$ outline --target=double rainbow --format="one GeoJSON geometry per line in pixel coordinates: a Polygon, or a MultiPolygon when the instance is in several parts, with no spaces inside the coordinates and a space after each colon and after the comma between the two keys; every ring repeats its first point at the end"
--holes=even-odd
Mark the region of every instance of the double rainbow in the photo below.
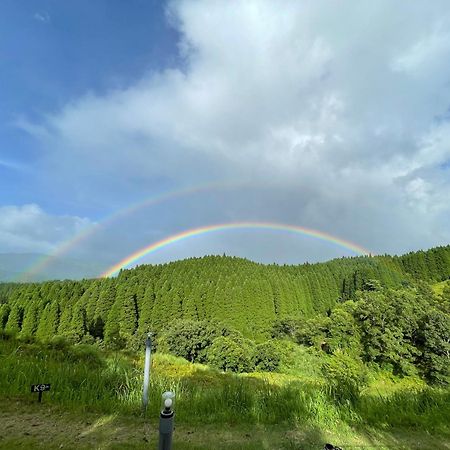
{"type": "Polygon", "coordinates": [[[99,277],[109,277],[117,273],[120,269],[125,268],[136,262],[143,257],[165,247],[185,239],[214,232],[223,231],[233,229],[250,229],[263,230],[282,231],[294,233],[317,238],[323,241],[329,242],[351,251],[358,255],[371,255],[370,251],[359,245],[354,243],[331,235],[321,231],[293,225],[265,222],[249,222],[238,222],[210,225],[187,230],[170,236],[137,250],[103,272],[99,277]]]}
{"type": "Polygon", "coordinates": [[[154,195],[115,211],[94,224],[85,227],[74,236],[64,241],[60,242],[56,249],[50,255],[46,255],[37,259],[18,276],[17,279],[31,279],[59,257],[65,254],[76,247],[83,242],[116,221],[129,216],[139,210],[171,200],[204,192],[234,188],[247,185],[245,183],[229,182],[215,182],[202,184],[196,186],[169,191],[154,195]]]}

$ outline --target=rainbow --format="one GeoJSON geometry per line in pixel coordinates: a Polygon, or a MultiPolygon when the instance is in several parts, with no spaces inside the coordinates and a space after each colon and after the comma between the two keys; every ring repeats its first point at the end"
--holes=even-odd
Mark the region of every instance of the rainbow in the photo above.
{"type": "Polygon", "coordinates": [[[265,222],[252,222],[238,222],[210,225],[187,230],[153,243],[136,251],[109,268],[98,277],[109,277],[117,273],[120,269],[124,268],[137,261],[144,256],[154,252],[160,249],[185,239],[209,233],[234,229],[257,229],[262,230],[285,231],[312,237],[335,244],[348,250],[350,250],[358,255],[371,255],[372,253],[363,247],[349,241],[336,237],[324,232],[294,225],[265,222]]]}
{"type": "Polygon", "coordinates": [[[246,185],[245,183],[227,182],[213,182],[199,185],[192,187],[175,190],[158,194],[127,206],[115,211],[94,224],[84,227],[74,236],[64,241],[60,242],[56,248],[50,255],[46,255],[35,260],[32,265],[27,268],[16,277],[17,280],[26,280],[41,272],[57,258],[68,252],[84,241],[105,228],[112,223],[120,219],[128,216],[143,208],[153,206],[169,200],[212,190],[220,189],[235,188],[241,185],[246,185]]]}

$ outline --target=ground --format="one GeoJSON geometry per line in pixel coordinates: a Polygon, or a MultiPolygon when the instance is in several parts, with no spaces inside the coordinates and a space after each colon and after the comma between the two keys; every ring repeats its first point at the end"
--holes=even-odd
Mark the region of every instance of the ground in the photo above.
{"type": "MultiPolygon", "coordinates": [[[[16,398],[3,399],[0,402],[0,449],[14,450],[19,449],[153,449],[157,448],[158,424],[154,418],[132,417],[99,414],[90,412],[66,412],[57,407],[46,405],[45,398],[41,405],[35,399],[27,400],[16,398]]],[[[347,431],[341,435],[323,430],[301,430],[286,426],[248,426],[244,424],[237,426],[226,425],[186,426],[176,422],[173,450],[216,449],[240,450],[263,449],[322,449],[325,442],[330,442],[342,446],[345,450],[354,449],[414,449],[421,450],[450,449],[450,439],[428,435],[417,431],[385,430],[381,432],[368,429],[347,431]]]]}

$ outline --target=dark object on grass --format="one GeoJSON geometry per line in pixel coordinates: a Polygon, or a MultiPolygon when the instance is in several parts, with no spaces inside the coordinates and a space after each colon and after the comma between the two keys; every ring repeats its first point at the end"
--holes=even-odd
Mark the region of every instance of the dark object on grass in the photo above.
{"type": "Polygon", "coordinates": [[[337,447],[331,444],[327,443],[326,443],[323,449],[324,450],[343,450],[339,447],[337,447]]]}

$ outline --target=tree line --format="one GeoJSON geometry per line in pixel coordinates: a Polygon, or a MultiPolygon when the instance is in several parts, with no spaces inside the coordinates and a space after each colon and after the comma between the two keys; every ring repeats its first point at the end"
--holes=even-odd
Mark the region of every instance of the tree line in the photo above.
{"type": "MultiPolygon", "coordinates": [[[[324,263],[296,265],[263,265],[241,258],[221,256],[209,256],[156,265],[142,265],[130,270],[122,270],[116,278],[73,281],[69,280],[34,283],[0,283],[0,329],[23,338],[31,337],[46,341],[60,335],[72,342],[100,343],[105,346],[134,348],[143,341],[143,337],[149,330],[159,335],[177,320],[200,321],[213,319],[238,332],[245,338],[260,343],[270,338],[274,325],[286,318],[305,321],[330,316],[337,306],[356,300],[361,292],[372,292],[366,288],[371,283],[378,284],[381,289],[399,289],[415,285],[420,280],[427,282],[437,282],[450,278],[450,245],[398,256],[371,256],[337,259],[324,263]]],[[[327,345],[333,347],[332,340],[327,345]]]]}

